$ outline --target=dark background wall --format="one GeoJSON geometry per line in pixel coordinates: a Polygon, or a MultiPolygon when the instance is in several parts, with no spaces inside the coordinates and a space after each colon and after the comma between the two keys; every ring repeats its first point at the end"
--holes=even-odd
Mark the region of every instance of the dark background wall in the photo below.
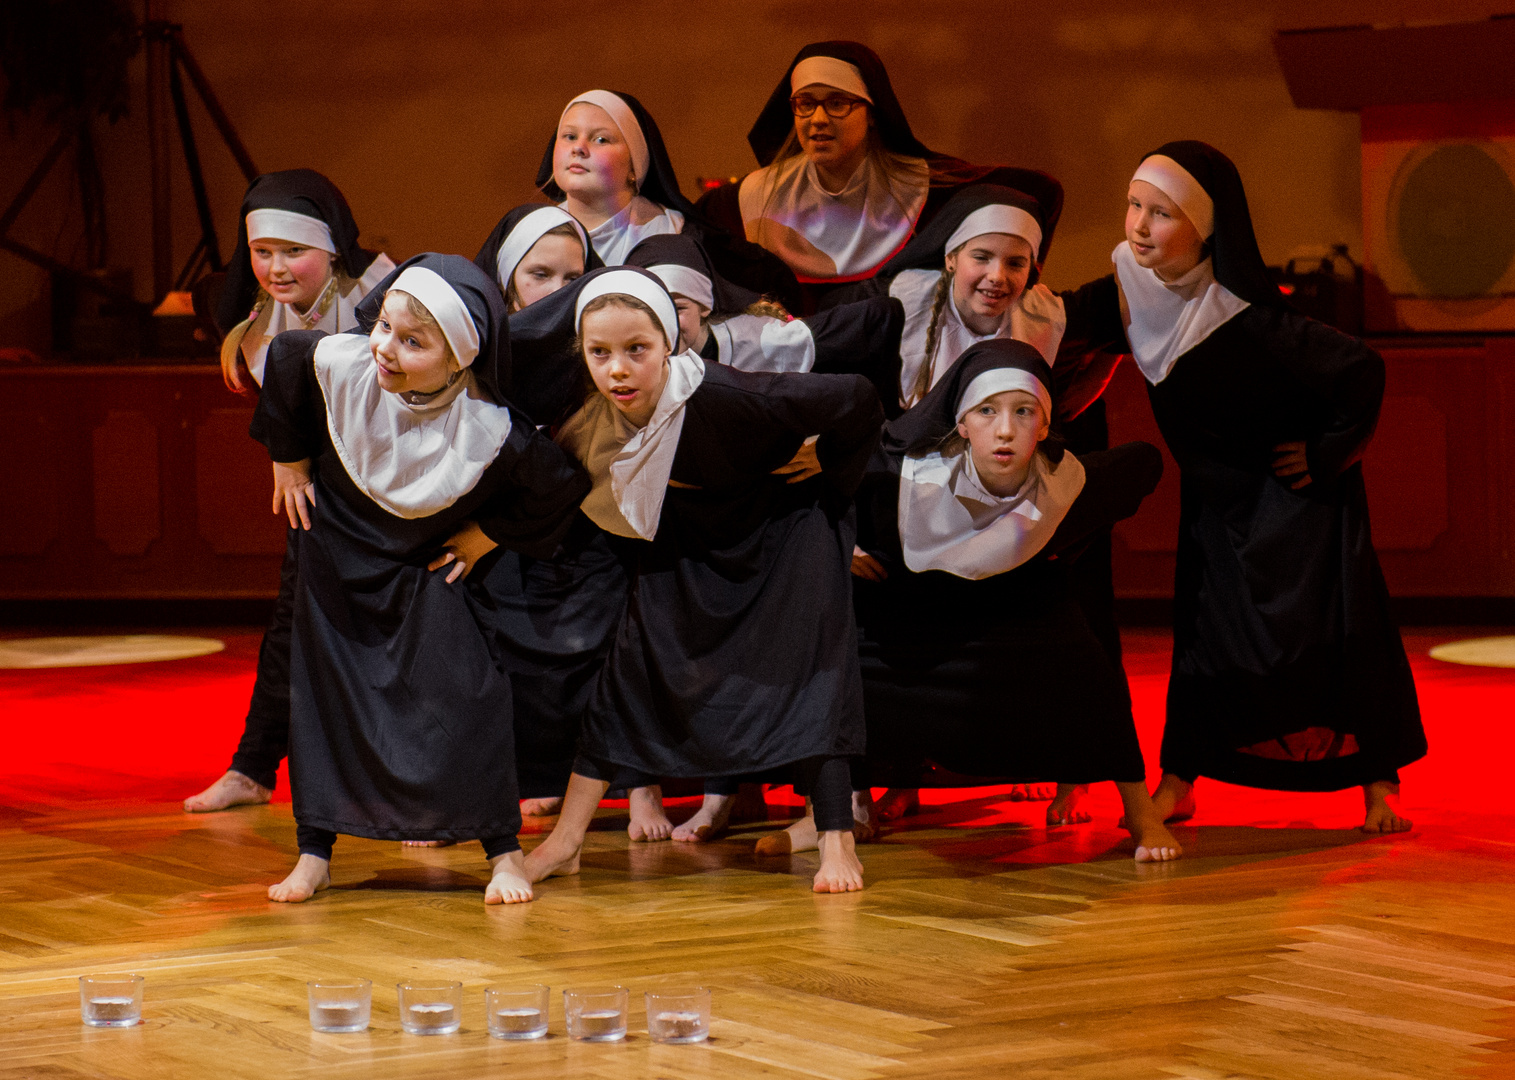
{"type": "MultiPolygon", "coordinates": [[[[1119,239],[1124,186],[1140,154],[1173,137],[1199,137],[1230,152],[1246,178],[1264,256],[1280,261],[1300,246],[1344,242],[1361,250],[1356,116],[1293,109],[1270,44],[1275,27],[1482,17],[1500,5],[1422,0],[1412,3],[1203,0],[1140,5],[1095,1],[977,5],[888,0],[532,4],[412,0],[398,6],[347,0],[269,0],[247,5],[165,0],[163,15],[179,23],[261,170],[310,165],[331,175],[349,196],[368,243],[400,257],[428,249],[472,253],[502,211],[533,196],[531,178],[565,99],[594,85],[639,95],[658,119],[688,194],[698,176],[737,175],[753,166],[745,132],[795,50],[808,41],[844,36],[868,42],[883,56],[914,126],[929,146],[977,161],[1030,165],[1053,171],[1068,187],[1067,211],[1046,272],[1053,286],[1071,286],[1107,271],[1109,251],[1119,239]]],[[[139,60],[134,114],[102,134],[112,265],[132,266],[139,296],[150,290],[147,152],[139,60]]],[[[46,276],[9,254],[0,254],[0,345],[47,349],[46,276]]],[[[17,238],[64,259],[77,254],[83,233],[61,169],[13,229],[17,238]]],[[[243,181],[192,101],[223,246],[229,247],[243,181]]],[[[50,139],[40,122],[22,119],[0,137],[0,198],[9,199],[50,139]]],[[[196,236],[188,185],[182,173],[175,187],[176,249],[185,257],[196,236]]]]}

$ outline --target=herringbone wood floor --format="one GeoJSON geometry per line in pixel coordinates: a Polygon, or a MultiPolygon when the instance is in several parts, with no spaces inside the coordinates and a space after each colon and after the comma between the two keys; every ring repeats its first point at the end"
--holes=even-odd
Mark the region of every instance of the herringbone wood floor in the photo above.
{"type": "Polygon", "coordinates": [[[1359,1080],[1515,1077],[1515,820],[1441,814],[1406,838],[1369,840],[1346,830],[1204,826],[1179,830],[1191,856],[1172,867],[1135,866],[1107,814],[1094,825],[1050,833],[1032,825],[1043,807],[991,797],[930,811],[864,852],[871,886],[861,895],[816,898],[806,888],[814,856],[759,863],[750,855],[753,828],[706,848],[629,844],[613,811],[592,836],[582,877],[544,884],[535,904],[487,911],[481,901],[486,869],[478,845],[410,853],[391,843],[342,839],[332,891],[301,907],[269,905],[262,890],[291,864],[293,829],[287,804],[192,818],[161,802],[60,805],[18,793],[0,815],[0,1078],[520,1077],[754,1077],[862,1080],[910,1076],[1359,1080]],[[714,988],[714,1035],[704,1046],[655,1047],[645,1035],[639,991],[656,984],[693,982],[714,988]],[[559,987],[613,982],[633,989],[631,1036],[620,1045],[577,1045],[562,1035],[559,987]],[[516,980],[554,987],[552,1037],[536,1044],[501,1044],[484,1031],[482,987],[516,980]],[[462,1033],[424,1039],[399,1032],[393,983],[411,976],[456,978],[467,988],[462,1033]],[[318,1036],[308,1029],[303,981],[318,976],[366,976],[375,982],[373,1026],[366,1035],[318,1036]],[[128,969],[147,975],[145,1021],[138,1029],[98,1032],[79,1025],[77,974],[128,969]]]}

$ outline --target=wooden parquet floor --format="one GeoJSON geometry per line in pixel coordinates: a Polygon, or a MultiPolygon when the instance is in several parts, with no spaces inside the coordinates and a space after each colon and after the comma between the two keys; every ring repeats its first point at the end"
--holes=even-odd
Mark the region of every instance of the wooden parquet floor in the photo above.
{"type": "Polygon", "coordinates": [[[320,1077],[737,1078],[1053,1077],[1148,1080],[1432,1080],[1515,1076],[1515,819],[1441,813],[1405,838],[1367,840],[1353,830],[1206,826],[1179,829],[1190,856],[1174,866],[1136,866],[1110,820],[1050,833],[1032,825],[1044,808],[993,797],[931,809],[864,853],[871,886],[861,895],[816,897],[807,890],[815,856],[759,862],[750,853],[757,826],[711,846],[629,844],[622,814],[604,810],[578,878],[545,883],[532,905],[485,910],[485,865],[477,844],[432,852],[342,838],[331,891],[303,906],[269,905],[262,891],[291,865],[293,829],[287,804],[191,818],[160,800],[55,806],[18,792],[0,810],[0,1077],[27,1080],[320,1077]],[[646,1037],[639,992],[654,985],[698,982],[714,989],[713,1037],[703,1046],[657,1046],[646,1037]],[[560,987],[620,982],[632,989],[631,1035],[620,1045],[575,1044],[562,1034],[560,987]],[[545,982],[554,988],[552,1036],[536,1044],[500,1043],[484,1031],[482,987],[497,982],[545,982]],[[399,1031],[393,983],[411,977],[459,979],[466,989],[463,1031],[453,1037],[417,1037],[399,1031]],[[131,1030],[89,1030],[78,1023],[77,975],[118,969],[146,975],[145,1023],[131,1030]],[[374,980],[373,1028],[360,1035],[315,1035],[307,1025],[305,979],[357,975],[374,980]]]}

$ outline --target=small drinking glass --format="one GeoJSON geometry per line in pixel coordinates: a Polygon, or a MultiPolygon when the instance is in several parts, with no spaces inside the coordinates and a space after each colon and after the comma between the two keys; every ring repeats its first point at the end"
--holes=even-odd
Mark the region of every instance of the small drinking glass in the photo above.
{"type": "Polygon", "coordinates": [[[366,1030],[370,1024],[372,984],[370,980],[360,979],[347,981],[307,981],[310,1024],[313,1030],[326,1033],[348,1033],[366,1030]]]}
{"type": "Polygon", "coordinates": [[[485,993],[488,1030],[493,1037],[509,1040],[530,1040],[540,1038],[548,1032],[549,987],[545,985],[530,985],[521,987],[496,986],[487,988],[485,993]]]}
{"type": "Polygon", "coordinates": [[[420,983],[399,983],[397,988],[401,1025],[405,1032],[420,1035],[445,1035],[457,1032],[461,1025],[462,999],[462,984],[458,982],[428,984],[420,983]]]}
{"type": "Polygon", "coordinates": [[[566,1025],[569,1036],[577,1040],[593,1042],[609,1042],[621,1040],[626,1036],[629,993],[625,987],[615,987],[564,991],[564,1005],[566,1025]]]}
{"type": "Polygon", "coordinates": [[[689,989],[647,992],[645,996],[648,1031],[653,1042],[679,1044],[705,1041],[709,1034],[711,1003],[711,993],[708,988],[696,987],[689,989]]]}
{"type": "Polygon", "coordinates": [[[123,973],[80,976],[81,1018],[85,1024],[94,1027],[129,1027],[140,1023],[143,997],[144,976],[123,973]]]}

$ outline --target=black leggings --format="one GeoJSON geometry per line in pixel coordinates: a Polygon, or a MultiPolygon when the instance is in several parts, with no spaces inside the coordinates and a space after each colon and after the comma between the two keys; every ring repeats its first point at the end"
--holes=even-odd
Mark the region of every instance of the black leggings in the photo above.
{"type": "MultiPolygon", "coordinates": [[[[792,764],[796,793],[810,797],[815,814],[816,826],[819,831],[851,831],[853,819],[848,764],[844,757],[808,758],[792,764]]],[[[658,783],[659,778],[639,770],[579,754],[574,765],[574,773],[618,787],[638,787],[658,783]]],[[[731,791],[715,793],[734,793],[743,776],[728,778],[715,778],[714,783],[720,787],[729,787],[731,791]]],[[[705,791],[712,791],[712,780],[706,780],[705,791]]]]}
{"type": "Polygon", "coordinates": [[[290,655],[295,588],[297,575],[299,529],[288,529],[286,551],[281,567],[279,592],[273,616],[260,645],[255,682],[242,737],[229,767],[270,790],[275,786],[278,767],[288,753],[290,714],[290,655]]]}
{"type": "MultiPolygon", "coordinates": [[[[307,825],[297,824],[296,836],[300,855],[309,854],[330,861],[337,836],[334,832],[307,825]]],[[[516,835],[507,835],[481,839],[486,858],[491,859],[521,849],[516,835]]]]}

